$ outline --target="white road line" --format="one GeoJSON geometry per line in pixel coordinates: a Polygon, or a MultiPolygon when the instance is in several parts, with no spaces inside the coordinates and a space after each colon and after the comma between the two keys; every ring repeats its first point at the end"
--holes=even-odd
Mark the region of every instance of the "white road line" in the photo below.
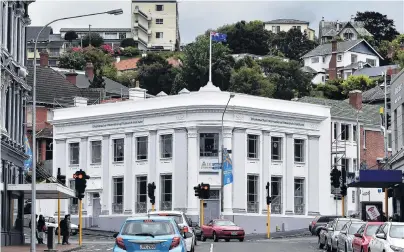
{"type": "Polygon", "coordinates": [[[213,252],[213,243],[211,243],[210,250],[210,252],[213,252]]]}

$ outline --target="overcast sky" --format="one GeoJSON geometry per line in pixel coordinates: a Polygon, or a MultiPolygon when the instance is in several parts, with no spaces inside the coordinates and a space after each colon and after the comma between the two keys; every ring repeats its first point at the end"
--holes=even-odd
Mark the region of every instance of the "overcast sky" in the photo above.
{"type": "MultiPolygon", "coordinates": [[[[236,22],[240,20],[259,20],[266,21],[279,18],[292,18],[311,22],[309,26],[317,31],[319,23],[322,17],[330,21],[347,21],[358,11],[377,11],[394,20],[397,30],[402,34],[404,29],[404,1],[389,1],[385,0],[379,1],[368,0],[364,1],[352,1],[348,0],[332,1],[325,0],[319,1],[268,1],[233,1],[221,0],[213,1],[201,0],[197,1],[183,0],[179,2],[179,25],[182,43],[188,43],[194,40],[196,36],[201,34],[209,28],[216,28],[222,25],[236,22]]],[[[131,0],[82,0],[78,1],[62,0],[37,0],[30,5],[29,14],[32,20],[32,25],[39,26],[58,18],[103,11],[120,8],[124,9],[124,14],[117,16],[104,15],[57,22],[51,25],[55,33],[59,33],[59,28],[86,28],[90,24],[95,28],[131,28],[131,0]]]]}

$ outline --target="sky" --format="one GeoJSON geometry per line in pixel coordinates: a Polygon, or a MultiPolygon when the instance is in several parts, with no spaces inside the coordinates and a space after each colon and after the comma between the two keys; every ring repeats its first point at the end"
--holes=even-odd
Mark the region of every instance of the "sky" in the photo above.
{"type": "MultiPolygon", "coordinates": [[[[193,42],[194,38],[209,29],[214,29],[225,24],[230,24],[242,20],[248,21],[255,20],[267,21],[280,18],[288,18],[309,21],[310,27],[316,30],[316,35],[322,16],[327,21],[347,21],[358,11],[377,11],[394,20],[397,29],[400,33],[404,33],[404,0],[392,1],[384,0],[380,1],[366,0],[354,1],[350,0],[330,1],[326,0],[312,1],[272,1],[268,0],[264,1],[240,0],[235,1],[221,0],[214,1],[202,0],[179,0],[179,25],[181,37],[181,43],[193,42]]],[[[55,34],[59,32],[60,28],[86,28],[89,24],[93,28],[131,28],[131,0],[82,0],[78,1],[68,0],[37,0],[28,7],[33,26],[40,26],[58,18],[105,11],[115,9],[122,8],[124,13],[118,16],[104,15],[69,20],[59,21],[51,25],[55,34]]]]}

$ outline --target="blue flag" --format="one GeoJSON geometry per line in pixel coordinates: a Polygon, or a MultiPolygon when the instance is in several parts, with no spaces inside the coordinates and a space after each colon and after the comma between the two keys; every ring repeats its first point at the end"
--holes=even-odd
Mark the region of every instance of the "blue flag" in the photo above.
{"type": "Polygon", "coordinates": [[[232,161],[226,148],[225,150],[224,148],[223,153],[223,185],[232,184],[233,182],[232,165],[232,161]]]}
{"type": "Polygon", "coordinates": [[[212,41],[221,42],[226,42],[227,40],[227,35],[222,33],[215,32],[211,32],[210,35],[211,35],[212,41]]]}
{"type": "Polygon", "coordinates": [[[32,167],[32,158],[33,154],[31,149],[30,146],[28,139],[26,135],[24,135],[25,154],[26,154],[30,157],[24,161],[24,169],[26,170],[30,170],[32,167]]]}

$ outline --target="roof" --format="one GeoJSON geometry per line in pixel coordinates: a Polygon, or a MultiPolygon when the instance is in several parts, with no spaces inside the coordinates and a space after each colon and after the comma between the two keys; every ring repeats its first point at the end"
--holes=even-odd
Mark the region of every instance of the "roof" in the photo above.
{"type": "Polygon", "coordinates": [[[355,75],[365,75],[371,77],[377,77],[382,75],[382,72],[386,72],[389,68],[396,69],[400,66],[397,65],[385,65],[387,66],[383,66],[366,68],[359,69],[352,74],[355,75]]]}
{"type": "Polygon", "coordinates": [[[144,216],[139,216],[129,217],[125,220],[129,221],[144,220],[150,219],[161,220],[166,220],[173,221],[173,218],[171,217],[158,216],[154,216],[150,215],[150,217],[146,214],[142,215],[144,216]]]}
{"type": "MultiPolygon", "coordinates": [[[[34,41],[36,38],[38,34],[43,27],[41,26],[28,26],[26,29],[26,41],[34,41]]],[[[38,41],[49,41],[50,35],[53,34],[53,31],[51,27],[46,27],[41,33],[41,34],[38,39],[38,41]]]]}
{"type": "Polygon", "coordinates": [[[276,19],[274,20],[266,21],[265,24],[309,24],[309,22],[308,21],[304,21],[293,19],[276,19]]]}
{"type": "Polygon", "coordinates": [[[132,70],[137,68],[137,64],[140,59],[141,58],[129,58],[131,59],[120,60],[119,62],[115,62],[114,64],[118,71],[121,71],[132,70]]]}
{"type": "Polygon", "coordinates": [[[359,62],[352,63],[342,68],[348,70],[363,68],[368,68],[372,66],[369,63],[361,61],[357,61],[359,62]]]}
{"type": "MultiPolygon", "coordinates": [[[[300,102],[323,105],[331,107],[331,118],[343,119],[351,121],[356,121],[357,110],[351,106],[347,100],[335,100],[322,98],[312,97],[304,97],[297,100],[300,102]]],[[[359,114],[359,120],[364,124],[368,126],[379,126],[380,124],[379,106],[367,104],[362,104],[362,113],[359,114]]]]}
{"type": "Polygon", "coordinates": [[[342,22],[328,21],[324,21],[322,22],[324,23],[320,22],[319,31],[320,36],[322,37],[327,36],[325,37],[335,36],[341,33],[341,32],[345,27],[350,26],[354,28],[360,36],[372,36],[372,34],[367,31],[364,27],[365,24],[363,22],[355,21],[342,22]],[[338,31],[337,29],[337,23],[339,23],[340,27],[338,31]]]}
{"type": "MultiPolygon", "coordinates": [[[[339,42],[337,42],[337,53],[340,53],[345,52],[349,50],[355,46],[361,43],[365,43],[372,51],[381,58],[382,58],[379,54],[366,40],[362,39],[360,40],[351,40],[339,42]]],[[[302,56],[302,58],[317,56],[329,55],[332,54],[332,43],[325,43],[327,44],[322,44],[318,46],[314,49],[302,56]]]]}
{"type": "Polygon", "coordinates": [[[181,215],[184,213],[181,211],[155,211],[150,213],[152,214],[150,215],[155,214],[164,214],[162,213],[167,214],[174,214],[181,215]]]}
{"type": "MultiPolygon", "coordinates": [[[[362,97],[363,102],[370,103],[381,101],[381,100],[384,101],[384,89],[382,88],[379,85],[375,87],[366,91],[362,93],[363,99],[362,97]]],[[[390,94],[389,90],[388,89],[387,95],[389,98],[390,94]]]]}
{"type": "Polygon", "coordinates": [[[301,70],[302,71],[306,73],[315,74],[318,72],[309,66],[304,66],[300,68],[301,70]]]}
{"type": "MultiPolygon", "coordinates": [[[[131,32],[131,29],[129,28],[91,28],[91,31],[96,32],[131,32]]],[[[87,28],[61,28],[60,31],[61,32],[73,31],[78,32],[87,32],[90,30],[87,28]]]]}

